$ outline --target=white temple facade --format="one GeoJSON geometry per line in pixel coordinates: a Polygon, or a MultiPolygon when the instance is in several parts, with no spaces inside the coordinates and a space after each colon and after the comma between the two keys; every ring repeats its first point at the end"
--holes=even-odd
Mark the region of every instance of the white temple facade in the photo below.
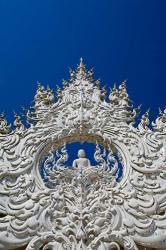
{"type": "Polygon", "coordinates": [[[88,71],[81,58],[80,63],[75,71],[70,71],[70,81],[63,81],[63,89],[58,88],[55,97],[52,89],[44,87],[38,82],[37,92],[34,98],[34,106],[27,110],[26,117],[28,125],[23,124],[19,115],[15,114],[14,129],[8,124],[3,114],[0,117],[0,250],[16,249],[21,250],[92,250],[143,250],[166,249],[166,110],[160,112],[155,122],[149,124],[149,112],[144,113],[137,127],[135,123],[140,109],[132,106],[127,92],[125,80],[119,87],[114,86],[107,97],[105,89],[100,88],[100,81],[93,78],[93,70],[88,71]],[[68,144],[79,142],[83,144],[86,142],[94,144],[94,152],[91,157],[95,160],[94,165],[88,157],[85,149],[81,148],[70,166],[68,164],[68,159],[72,153],[68,151],[68,144]]]}

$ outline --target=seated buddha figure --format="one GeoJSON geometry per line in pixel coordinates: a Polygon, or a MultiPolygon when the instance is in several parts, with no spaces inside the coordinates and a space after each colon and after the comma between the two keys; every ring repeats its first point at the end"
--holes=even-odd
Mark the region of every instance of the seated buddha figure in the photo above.
{"type": "Polygon", "coordinates": [[[81,148],[78,152],[78,159],[75,159],[73,162],[72,167],[77,170],[80,171],[81,171],[86,168],[91,167],[91,165],[90,160],[86,158],[86,154],[84,150],[82,149],[81,148]]]}

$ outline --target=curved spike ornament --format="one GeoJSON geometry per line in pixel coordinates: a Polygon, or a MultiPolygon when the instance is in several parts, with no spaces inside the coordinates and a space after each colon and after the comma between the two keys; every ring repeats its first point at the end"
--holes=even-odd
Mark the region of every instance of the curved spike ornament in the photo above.
{"type": "Polygon", "coordinates": [[[14,116],[15,120],[14,121],[14,125],[17,131],[21,131],[20,132],[24,130],[25,127],[24,126],[21,120],[21,117],[14,112],[14,116]]]}
{"type": "Polygon", "coordinates": [[[3,135],[10,133],[10,130],[11,126],[9,125],[8,124],[6,119],[5,118],[4,114],[2,114],[4,113],[0,114],[0,134],[3,135]]]}
{"type": "Polygon", "coordinates": [[[154,123],[153,121],[152,124],[152,125],[155,131],[157,132],[157,131],[161,133],[166,133],[166,109],[163,111],[162,112],[159,108],[159,115],[154,123]]]}
{"type": "Polygon", "coordinates": [[[0,250],[14,249],[22,246],[27,250],[55,249],[68,250],[100,250],[117,249],[134,250],[152,247],[156,249],[166,249],[166,213],[166,111],[160,112],[159,116],[153,124],[153,130],[149,128],[149,111],[143,115],[138,127],[133,126],[137,113],[137,108],[133,108],[128,95],[125,80],[118,89],[115,85],[109,96],[109,102],[105,96],[105,90],[100,88],[100,81],[93,80],[93,71],[88,71],[81,58],[80,63],[75,71],[70,71],[70,80],[63,82],[64,89],[57,88],[56,100],[50,87],[46,88],[38,83],[37,90],[34,100],[34,106],[27,111],[27,117],[30,127],[25,129],[19,116],[15,114],[15,128],[12,132],[3,114],[0,118],[0,250]],[[74,153],[67,150],[68,144],[76,142],[96,144],[90,160],[83,149],[78,151],[78,156],[69,166],[68,161],[74,153]],[[90,163],[93,157],[95,164],[90,163]]]}

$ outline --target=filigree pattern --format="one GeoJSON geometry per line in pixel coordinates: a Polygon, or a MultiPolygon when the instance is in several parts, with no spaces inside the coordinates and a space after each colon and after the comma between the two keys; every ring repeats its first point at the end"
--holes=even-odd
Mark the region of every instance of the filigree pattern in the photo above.
{"type": "Polygon", "coordinates": [[[0,211],[1,215],[0,222],[0,249],[5,250],[27,245],[26,250],[52,249],[71,250],[101,250],[118,249],[122,246],[125,250],[137,250],[137,245],[152,246],[158,249],[166,246],[166,153],[166,122],[165,117],[166,111],[160,111],[159,117],[152,123],[153,130],[149,128],[148,111],[142,118],[137,128],[133,125],[138,112],[138,108],[133,108],[127,93],[125,80],[118,89],[115,85],[109,96],[109,101],[106,100],[104,89],[100,89],[100,81],[93,80],[93,70],[87,71],[82,59],[76,71],[70,71],[70,81],[63,81],[64,89],[58,89],[56,98],[50,88],[45,89],[40,83],[34,100],[34,107],[27,111],[27,118],[30,128],[24,127],[19,116],[15,114],[15,128],[13,132],[2,114],[0,118],[0,211]],[[67,154],[63,145],[74,141],[86,141],[101,144],[110,152],[109,158],[105,159],[97,146],[95,157],[98,163],[98,168],[85,168],[81,173],[75,169],[65,169],[67,154]],[[40,170],[41,159],[49,153],[51,158],[51,150],[57,152],[56,164],[53,164],[52,171],[60,176],[51,175],[49,162],[45,162],[45,172],[50,184],[59,181],[59,185],[48,186],[43,180],[40,170]],[[115,153],[123,164],[123,177],[116,182],[117,166],[117,159],[111,156],[115,153]],[[57,151],[61,146],[64,152],[57,151]]]}

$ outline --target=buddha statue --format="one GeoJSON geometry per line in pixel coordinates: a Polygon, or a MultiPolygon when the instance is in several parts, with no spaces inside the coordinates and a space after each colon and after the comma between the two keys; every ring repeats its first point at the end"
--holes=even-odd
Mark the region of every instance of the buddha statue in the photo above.
{"type": "Polygon", "coordinates": [[[73,168],[78,170],[79,171],[80,171],[86,168],[91,167],[91,165],[90,160],[86,158],[86,155],[85,150],[81,149],[79,150],[78,151],[78,159],[75,159],[73,162],[72,166],[73,168]]]}

